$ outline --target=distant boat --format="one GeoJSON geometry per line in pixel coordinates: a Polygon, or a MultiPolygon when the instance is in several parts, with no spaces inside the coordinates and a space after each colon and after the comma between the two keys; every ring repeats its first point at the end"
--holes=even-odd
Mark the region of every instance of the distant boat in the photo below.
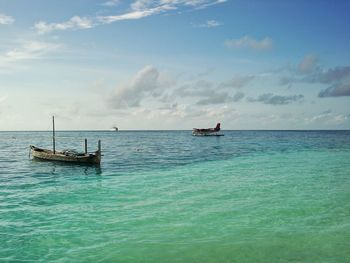
{"type": "Polygon", "coordinates": [[[87,139],[85,139],[85,153],[80,153],[73,151],[56,151],[55,146],[55,131],[54,116],[53,118],[53,150],[45,149],[30,145],[30,152],[33,157],[38,159],[52,161],[58,161],[74,163],[82,163],[95,164],[99,165],[101,161],[101,140],[98,141],[98,150],[92,153],[88,153],[87,148],[87,139]]]}
{"type": "Polygon", "coordinates": [[[224,136],[224,134],[218,132],[221,130],[220,126],[220,122],[219,124],[218,122],[215,128],[193,128],[192,135],[197,136],[224,136]]]}
{"type": "Polygon", "coordinates": [[[113,131],[119,131],[118,127],[114,126],[113,129],[113,131]]]}

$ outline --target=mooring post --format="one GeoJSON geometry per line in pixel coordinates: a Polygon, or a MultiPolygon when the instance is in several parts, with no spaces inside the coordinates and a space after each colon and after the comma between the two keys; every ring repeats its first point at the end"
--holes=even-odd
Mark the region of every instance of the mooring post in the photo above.
{"type": "Polygon", "coordinates": [[[101,140],[98,140],[98,151],[101,152],[101,140]]]}
{"type": "Polygon", "coordinates": [[[87,154],[87,139],[85,137],[85,154],[87,154]]]}
{"type": "Polygon", "coordinates": [[[53,152],[55,155],[55,125],[54,116],[52,116],[53,126],[53,152]]]}

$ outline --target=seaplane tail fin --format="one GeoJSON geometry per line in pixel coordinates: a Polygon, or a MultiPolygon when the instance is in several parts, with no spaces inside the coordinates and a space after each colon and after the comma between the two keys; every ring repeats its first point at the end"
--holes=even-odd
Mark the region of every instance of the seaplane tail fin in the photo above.
{"type": "Polygon", "coordinates": [[[217,123],[216,128],[215,126],[215,131],[220,131],[220,123],[217,123]]]}

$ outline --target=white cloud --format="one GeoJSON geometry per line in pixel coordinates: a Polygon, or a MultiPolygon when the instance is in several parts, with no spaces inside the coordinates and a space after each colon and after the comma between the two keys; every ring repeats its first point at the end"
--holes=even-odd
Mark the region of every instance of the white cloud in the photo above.
{"type": "Polygon", "coordinates": [[[215,1],[207,1],[207,3],[202,3],[199,5],[194,8],[196,9],[204,9],[211,6],[224,3],[228,1],[226,0],[219,0],[215,1]]]}
{"type": "Polygon", "coordinates": [[[237,92],[233,95],[230,91],[222,91],[222,85],[215,85],[211,82],[203,80],[198,80],[197,82],[191,83],[186,84],[181,87],[174,90],[172,94],[172,98],[184,99],[189,98],[199,99],[195,104],[196,105],[204,106],[209,105],[227,104],[240,101],[245,95],[245,94],[241,92],[237,92]]]}
{"type": "Polygon", "coordinates": [[[248,100],[250,102],[260,102],[265,104],[276,105],[285,105],[296,102],[300,102],[302,101],[304,97],[302,94],[296,95],[289,95],[285,96],[279,95],[275,95],[271,93],[266,93],[261,95],[257,98],[253,98],[249,97],[248,100]]]}
{"type": "Polygon", "coordinates": [[[174,84],[161,74],[159,72],[155,67],[150,65],[146,66],[135,75],[128,84],[118,88],[112,95],[109,99],[109,103],[111,107],[117,109],[131,107],[136,107],[140,106],[141,101],[149,97],[160,97],[163,92],[164,86],[169,87],[174,84]]]}
{"type": "Polygon", "coordinates": [[[37,59],[41,59],[45,56],[60,49],[61,45],[56,43],[33,41],[26,41],[21,43],[17,47],[6,51],[2,54],[0,54],[0,74],[6,74],[11,73],[19,69],[19,68],[23,68],[24,64],[22,61],[29,60],[37,59]]]}
{"type": "Polygon", "coordinates": [[[226,2],[226,0],[154,0],[137,0],[131,4],[132,11],[133,10],[143,10],[161,6],[163,5],[167,5],[175,7],[179,7],[184,6],[182,7],[200,8],[204,8],[208,7],[212,5],[220,4],[226,2]]]}
{"type": "Polygon", "coordinates": [[[142,107],[136,109],[132,111],[130,118],[136,118],[141,122],[147,122],[147,126],[154,122],[158,127],[162,127],[165,129],[169,129],[169,124],[174,129],[179,129],[193,128],[193,125],[198,125],[199,127],[202,125],[215,125],[216,120],[221,120],[234,118],[239,116],[239,113],[229,105],[216,105],[212,106],[208,105],[203,107],[194,107],[188,104],[184,104],[178,105],[176,104],[170,107],[159,109],[146,109],[142,107]]]}
{"type": "Polygon", "coordinates": [[[7,99],[9,97],[6,95],[2,96],[0,96],[0,115],[3,113],[4,103],[7,99]]]}
{"type": "Polygon", "coordinates": [[[322,98],[329,97],[335,97],[350,96],[350,83],[345,83],[347,84],[336,84],[324,90],[320,91],[318,97],[322,98]]]}
{"type": "Polygon", "coordinates": [[[255,78],[255,76],[251,75],[244,76],[236,75],[231,80],[225,81],[219,84],[219,88],[242,88],[246,86],[249,82],[255,78]]]}
{"type": "Polygon", "coordinates": [[[203,117],[205,118],[206,117],[210,120],[215,119],[220,120],[240,115],[233,108],[228,105],[224,105],[220,106],[216,105],[215,106],[203,108],[198,110],[195,110],[192,114],[193,117],[198,117],[202,119],[203,117]]]}
{"type": "Polygon", "coordinates": [[[74,29],[72,30],[79,29],[85,29],[92,28],[94,25],[91,19],[85,17],[73,16],[69,21],[61,23],[49,23],[51,24],[42,21],[35,24],[34,27],[38,32],[39,34],[43,34],[51,32],[55,30],[61,30],[74,29]]]}
{"type": "Polygon", "coordinates": [[[12,17],[4,14],[0,14],[0,25],[6,25],[13,24],[15,21],[16,20],[12,17]]]}
{"type": "Polygon", "coordinates": [[[205,105],[220,104],[229,103],[233,101],[233,98],[226,92],[215,92],[213,91],[210,96],[207,97],[198,101],[196,104],[199,105],[205,105]]]}
{"type": "MultiPolygon", "coordinates": [[[[154,15],[165,13],[172,10],[185,9],[192,9],[205,8],[214,5],[226,2],[226,0],[155,0],[157,1],[149,0],[135,0],[130,6],[129,10],[116,15],[98,16],[89,18],[77,16],[72,17],[70,20],[60,23],[48,23],[44,21],[37,22],[34,27],[39,34],[43,34],[58,30],[65,30],[69,29],[73,30],[80,29],[88,29],[103,24],[107,24],[124,20],[135,20],[140,19],[154,15]]],[[[120,2],[116,0],[112,0],[104,3],[105,6],[114,6],[120,2]]],[[[218,26],[218,21],[211,20],[206,22],[208,27],[218,26]]]]}
{"type": "Polygon", "coordinates": [[[225,46],[229,48],[247,48],[257,50],[267,50],[272,48],[273,44],[272,38],[266,37],[260,40],[257,40],[249,36],[245,36],[243,37],[238,39],[234,39],[226,40],[225,42],[225,46]]]}
{"type": "Polygon", "coordinates": [[[309,54],[308,56],[307,54],[299,64],[298,67],[299,72],[303,74],[311,73],[311,72],[315,70],[317,65],[318,59],[315,55],[309,54]]]}
{"type": "Polygon", "coordinates": [[[342,123],[346,121],[350,120],[350,115],[346,115],[341,114],[337,115],[334,117],[335,122],[340,123],[342,123]]]}
{"type": "Polygon", "coordinates": [[[197,25],[194,25],[194,27],[203,28],[208,28],[217,27],[222,25],[219,21],[213,20],[207,20],[205,23],[197,25]]]}
{"type": "Polygon", "coordinates": [[[35,59],[47,53],[58,49],[61,45],[47,42],[30,41],[26,41],[18,48],[16,48],[6,52],[4,56],[2,56],[3,60],[12,61],[28,59],[35,59]]]}
{"type": "Polygon", "coordinates": [[[4,96],[0,96],[0,104],[7,100],[8,96],[6,95],[4,96]]]}
{"type": "Polygon", "coordinates": [[[140,10],[127,13],[121,15],[111,16],[101,16],[97,18],[99,22],[104,23],[102,24],[109,23],[110,23],[123,20],[134,20],[139,19],[153,15],[161,13],[165,11],[176,9],[177,8],[166,5],[163,5],[158,7],[144,10],[140,10]]]}
{"type": "Polygon", "coordinates": [[[306,119],[310,122],[320,121],[327,120],[332,116],[332,111],[330,110],[326,110],[328,111],[325,111],[319,114],[315,115],[310,118],[306,119]]]}
{"type": "Polygon", "coordinates": [[[349,120],[350,120],[350,115],[338,114],[333,114],[331,109],[328,110],[312,116],[310,117],[305,118],[305,122],[308,123],[318,123],[329,124],[333,125],[336,124],[336,125],[344,123],[349,120]]]}
{"type": "Polygon", "coordinates": [[[120,0],[110,0],[106,2],[101,5],[111,7],[113,6],[117,6],[120,2],[120,0]]]}
{"type": "Polygon", "coordinates": [[[280,77],[279,84],[282,86],[288,86],[289,89],[294,83],[319,84],[326,84],[329,86],[321,90],[318,95],[319,98],[334,97],[339,97],[350,96],[350,65],[343,66],[339,66],[327,69],[318,64],[318,59],[315,55],[309,54],[303,57],[299,64],[295,65],[290,65],[287,67],[282,68],[284,74],[280,77]]]}
{"type": "MultiPolygon", "coordinates": [[[[131,9],[136,11],[145,10],[151,8],[156,4],[160,5],[156,2],[154,2],[150,0],[137,0],[131,4],[131,9]]],[[[166,1],[161,4],[172,4],[173,1],[166,1]]]]}
{"type": "Polygon", "coordinates": [[[46,111],[46,115],[51,116],[55,116],[59,118],[69,119],[73,120],[74,118],[75,120],[80,117],[82,107],[76,102],[65,102],[64,105],[56,105],[46,111]]]}

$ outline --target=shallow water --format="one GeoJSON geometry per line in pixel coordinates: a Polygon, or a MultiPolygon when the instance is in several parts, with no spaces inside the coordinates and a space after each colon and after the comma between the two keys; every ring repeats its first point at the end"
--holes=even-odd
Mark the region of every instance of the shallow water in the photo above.
{"type": "Polygon", "coordinates": [[[225,131],[225,137],[193,137],[189,131],[126,132],[58,132],[56,149],[76,148],[83,151],[84,138],[88,138],[90,151],[97,149],[97,139],[102,139],[103,158],[101,167],[44,162],[29,159],[29,144],[51,149],[51,132],[0,132],[0,261],[83,262],[350,262],[350,142],[350,131],[225,131]]]}

